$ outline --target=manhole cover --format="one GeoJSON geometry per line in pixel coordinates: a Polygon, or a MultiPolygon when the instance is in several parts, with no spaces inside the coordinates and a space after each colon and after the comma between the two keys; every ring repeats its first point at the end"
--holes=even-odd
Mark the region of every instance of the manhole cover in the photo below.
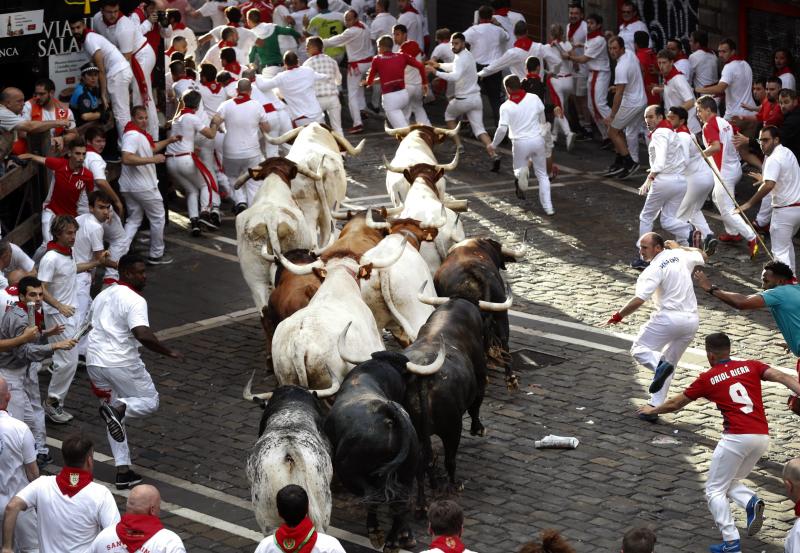
{"type": "Polygon", "coordinates": [[[527,368],[534,369],[540,369],[548,366],[557,365],[565,361],[567,359],[530,349],[522,349],[513,351],[511,353],[515,369],[527,368]]]}

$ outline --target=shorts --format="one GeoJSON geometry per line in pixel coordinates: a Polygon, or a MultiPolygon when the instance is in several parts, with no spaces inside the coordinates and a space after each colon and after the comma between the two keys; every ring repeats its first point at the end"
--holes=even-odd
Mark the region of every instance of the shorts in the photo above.
{"type": "Polygon", "coordinates": [[[611,123],[611,127],[618,130],[628,127],[633,124],[642,122],[644,113],[646,106],[626,107],[622,105],[611,123]]]}

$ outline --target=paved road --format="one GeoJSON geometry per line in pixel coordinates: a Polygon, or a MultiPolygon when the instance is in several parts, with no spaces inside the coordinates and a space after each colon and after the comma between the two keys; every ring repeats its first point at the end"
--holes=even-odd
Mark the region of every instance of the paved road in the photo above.
{"type": "MultiPolygon", "coordinates": [[[[519,392],[507,392],[500,373],[492,373],[482,414],[489,434],[481,439],[464,434],[458,457],[458,474],[465,487],[457,498],[466,511],[465,540],[476,551],[511,551],[546,527],[560,529],[580,552],[617,551],[624,531],[636,524],[647,524],[658,532],[659,551],[701,552],[720,538],[705,505],[703,482],[721,426],[721,418],[710,405],[699,403],[652,426],[635,418],[635,407],[644,401],[651,374],[632,363],[626,349],[650,310],[643,308],[612,333],[597,326],[629,299],[637,274],[626,266],[633,254],[642,199],[635,194],[640,178],[622,182],[602,179],[583,171],[608,165],[609,155],[583,143],[571,154],[556,150],[563,171],[554,184],[553,199],[557,214],[546,218],[535,199],[520,203],[513,195],[508,155],[500,174],[489,173],[483,150],[471,141],[458,169],[450,175],[449,193],[470,200],[470,211],[463,216],[468,235],[489,235],[513,244],[528,230],[526,261],[509,265],[507,273],[515,295],[511,340],[521,381],[519,392]],[[575,451],[535,450],[533,441],[549,433],[578,437],[581,443],[575,451]]],[[[187,356],[183,363],[146,353],[144,357],[162,396],[158,414],[129,426],[134,461],[145,477],[163,490],[168,525],[180,532],[191,552],[253,551],[260,534],[249,508],[249,489],[243,467],[257,432],[260,409],[241,400],[241,390],[252,370],[263,366],[262,333],[236,260],[233,220],[228,217],[223,231],[192,240],[181,227],[186,218],[173,214],[167,241],[177,263],[152,270],[147,295],[153,327],[187,356]]],[[[773,445],[749,480],[767,502],[767,523],[757,538],[744,540],[745,550],[778,553],[792,520],[792,505],[782,496],[781,463],[799,454],[795,428],[797,422],[784,409],[785,392],[767,384],[765,398],[772,427],[773,445]]],[[[736,355],[755,357],[783,367],[794,367],[794,360],[783,353],[781,339],[767,313],[738,314],[705,294],[700,296],[701,327],[693,347],[698,348],[705,333],[723,329],[736,340],[736,355]]],[[[397,142],[383,135],[372,119],[364,154],[348,162],[351,199],[364,205],[386,201],[381,156],[392,152],[397,142]]],[[[76,417],[70,425],[48,429],[55,448],[68,433],[80,430],[97,440],[98,479],[113,482],[109,451],[84,372],[80,372],[66,403],[76,417]]],[[[748,291],[757,285],[761,263],[750,263],[743,246],[722,246],[707,271],[722,288],[748,291]]],[[[364,512],[357,499],[336,489],[332,533],[344,539],[348,551],[366,551],[364,512]]],[[[705,363],[702,351],[689,351],[677,373],[673,391],[687,385],[705,363]]],[[[437,153],[441,162],[453,156],[452,144],[443,144],[437,153]]],[[[421,545],[426,544],[424,523],[414,524],[421,545]]],[[[743,512],[734,514],[741,527],[743,512]]],[[[258,388],[274,384],[266,378],[258,388]]]]}

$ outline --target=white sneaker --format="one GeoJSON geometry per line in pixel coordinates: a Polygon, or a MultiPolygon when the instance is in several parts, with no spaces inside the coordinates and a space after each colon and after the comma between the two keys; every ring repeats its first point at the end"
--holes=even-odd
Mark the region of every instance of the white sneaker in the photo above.
{"type": "Polygon", "coordinates": [[[572,149],[576,138],[576,134],[573,132],[571,132],[567,135],[566,140],[566,148],[569,153],[572,149]]]}
{"type": "Polygon", "coordinates": [[[70,413],[66,412],[57,400],[53,400],[51,404],[51,398],[48,398],[43,401],[43,409],[47,417],[53,422],[59,424],[63,424],[67,423],[73,419],[73,417],[70,413]]]}
{"type": "Polygon", "coordinates": [[[545,213],[549,216],[553,216],[555,214],[555,210],[551,207],[544,207],[543,209],[545,213]]]}

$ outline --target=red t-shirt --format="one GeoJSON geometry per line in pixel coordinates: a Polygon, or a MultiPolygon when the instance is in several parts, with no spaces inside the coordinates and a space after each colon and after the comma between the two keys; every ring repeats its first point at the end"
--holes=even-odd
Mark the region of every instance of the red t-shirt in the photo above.
{"type": "Polygon", "coordinates": [[[757,119],[765,126],[780,126],[783,122],[783,115],[778,103],[772,103],[765,97],[757,114],[757,119]]]}
{"type": "Polygon", "coordinates": [[[45,202],[43,207],[48,209],[56,215],[70,215],[76,218],[78,201],[82,192],[90,193],[94,188],[93,184],[94,180],[93,175],[84,165],[77,171],[72,171],[69,166],[69,161],[65,158],[47,157],[44,165],[54,173],[54,183],[49,195],[45,202]]]}
{"type": "Polygon", "coordinates": [[[408,55],[401,53],[387,53],[374,56],[371,63],[371,67],[368,74],[367,82],[370,86],[376,77],[380,76],[381,93],[386,94],[400,90],[405,89],[405,69],[407,65],[413,66],[420,72],[423,84],[427,84],[427,77],[423,65],[417,60],[408,55]]]}
{"type": "Polygon", "coordinates": [[[723,416],[723,432],[730,434],[769,434],[768,425],[763,406],[761,390],[761,382],[764,372],[770,367],[762,362],[752,360],[734,361],[730,360],[716,365],[709,370],[699,375],[696,380],[682,393],[693,400],[703,397],[715,403],[723,416]]]}
{"type": "Polygon", "coordinates": [[[656,53],[650,48],[636,49],[635,54],[639,61],[641,67],[647,100],[649,105],[660,104],[661,100],[660,95],[651,93],[652,87],[659,83],[659,73],[656,53]]]}

